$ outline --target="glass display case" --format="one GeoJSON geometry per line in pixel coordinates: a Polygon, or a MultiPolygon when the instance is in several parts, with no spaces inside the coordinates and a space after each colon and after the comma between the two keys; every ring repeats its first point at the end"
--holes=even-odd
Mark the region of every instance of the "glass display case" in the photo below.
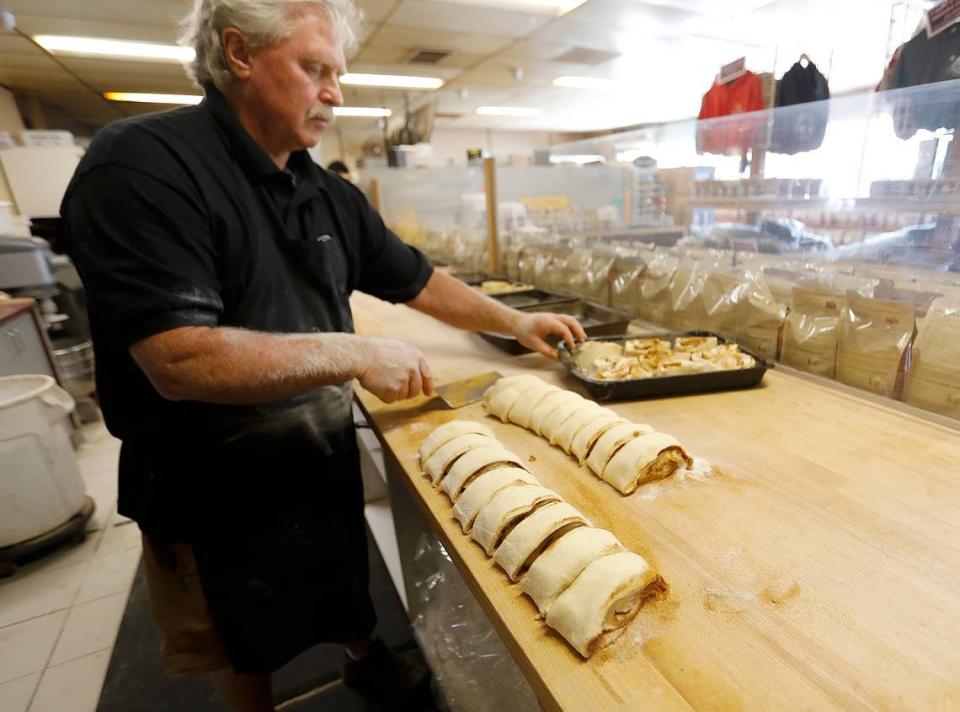
{"type": "MultiPolygon", "coordinates": [[[[713,119],[663,124],[553,147],[554,167],[506,168],[497,171],[500,272],[512,280],[614,306],[653,327],[717,332],[766,359],[954,418],[960,418],[960,151],[955,132],[960,119],[959,80],[905,89],[845,96],[827,101],[713,119]],[[642,206],[663,206],[661,219],[637,207],[638,182],[651,181],[658,187],[642,198],[642,206]]],[[[454,262],[484,263],[461,256],[482,243],[463,241],[454,262]]]]}
{"type": "Polygon", "coordinates": [[[471,166],[409,169],[378,168],[366,171],[360,187],[391,229],[407,242],[418,247],[439,264],[455,264],[478,271],[487,268],[486,247],[487,206],[483,168],[471,166]]]}

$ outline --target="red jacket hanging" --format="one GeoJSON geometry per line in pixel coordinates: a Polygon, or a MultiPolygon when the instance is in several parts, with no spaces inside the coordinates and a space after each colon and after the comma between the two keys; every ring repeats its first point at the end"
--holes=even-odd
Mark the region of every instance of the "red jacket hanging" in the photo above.
{"type": "MultiPolygon", "coordinates": [[[[725,84],[715,83],[704,96],[698,120],[714,119],[735,114],[758,111],[765,108],[761,78],[752,72],[748,71],[741,76],[725,84]]],[[[753,116],[738,120],[714,121],[697,124],[697,149],[699,153],[738,154],[754,146],[757,135],[766,120],[762,117],[753,116]]]]}

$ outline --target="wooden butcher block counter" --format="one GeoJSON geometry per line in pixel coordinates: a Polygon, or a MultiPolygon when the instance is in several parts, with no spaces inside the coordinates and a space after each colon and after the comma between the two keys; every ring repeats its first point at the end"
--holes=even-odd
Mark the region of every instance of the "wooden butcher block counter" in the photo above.
{"type": "MultiPolygon", "coordinates": [[[[901,410],[774,369],[757,389],[611,405],[619,414],[676,436],[692,454],[705,457],[724,471],[705,480],[663,481],[624,497],[537,435],[486,416],[479,403],[451,413],[436,400],[423,399],[387,406],[360,389],[359,397],[372,425],[407,475],[413,493],[545,709],[584,710],[758,709],[960,709],[960,433],[901,410]],[[415,453],[431,429],[454,417],[486,421],[505,446],[521,456],[541,481],[654,565],[671,586],[667,598],[644,609],[617,642],[586,661],[535,617],[536,608],[455,523],[448,500],[421,477],[415,453]]],[[[358,294],[352,301],[359,333],[407,339],[425,351],[438,383],[496,369],[505,375],[529,371],[556,385],[577,389],[560,365],[535,356],[509,357],[473,335],[456,331],[411,310],[358,294]]]]}

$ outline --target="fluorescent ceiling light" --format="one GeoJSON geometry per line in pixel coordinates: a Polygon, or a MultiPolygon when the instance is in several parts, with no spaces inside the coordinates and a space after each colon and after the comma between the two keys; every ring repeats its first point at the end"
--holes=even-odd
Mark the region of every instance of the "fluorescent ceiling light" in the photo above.
{"type": "Polygon", "coordinates": [[[437,89],[445,83],[442,79],[434,77],[381,74],[347,73],[340,78],[340,84],[348,85],[416,89],[437,89]]]}
{"type": "Polygon", "coordinates": [[[587,0],[439,0],[443,2],[454,4],[490,7],[544,15],[551,15],[558,16],[563,15],[582,5],[587,0]]]}
{"type": "Polygon", "coordinates": [[[390,109],[374,107],[335,107],[333,111],[336,116],[341,117],[388,117],[392,115],[392,111],[390,109]]]}
{"type": "Polygon", "coordinates": [[[567,163],[581,165],[593,163],[605,163],[605,156],[598,154],[559,154],[549,156],[549,162],[553,164],[562,164],[567,163]]]}
{"type": "Polygon", "coordinates": [[[476,114],[480,115],[491,116],[522,117],[529,117],[542,115],[542,111],[538,108],[509,106],[481,106],[476,109],[476,114]]]}
{"type": "Polygon", "coordinates": [[[36,35],[33,39],[50,52],[109,57],[139,59],[170,62],[184,62],[193,60],[196,54],[192,48],[166,44],[99,38],[52,35],[36,35]]]}
{"type": "Polygon", "coordinates": [[[150,93],[114,92],[106,92],[102,95],[109,100],[121,102],[151,103],[164,104],[181,104],[185,105],[198,103],[203,99],[202,95],[172,94],[150,93]]]}
{"type": "Polygon", "coordinates": [[[619,83],[614,80],[598,78],[575,76],[562,76],[557,78],[553,81],[553,85],[559,87],[607,91],[612,91],[618,88],[619,83]]]}

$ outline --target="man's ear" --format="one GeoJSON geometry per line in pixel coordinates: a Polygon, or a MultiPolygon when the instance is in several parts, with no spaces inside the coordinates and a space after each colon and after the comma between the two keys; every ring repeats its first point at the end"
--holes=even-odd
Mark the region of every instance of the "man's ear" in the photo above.
{"type": "Polygon", "coordinates": [[[227,27],[220,36],[226,62],[234,77],[242,80],[249,78],[252,68],[252,50],[245,36],[235,27],[227,27]]]}

